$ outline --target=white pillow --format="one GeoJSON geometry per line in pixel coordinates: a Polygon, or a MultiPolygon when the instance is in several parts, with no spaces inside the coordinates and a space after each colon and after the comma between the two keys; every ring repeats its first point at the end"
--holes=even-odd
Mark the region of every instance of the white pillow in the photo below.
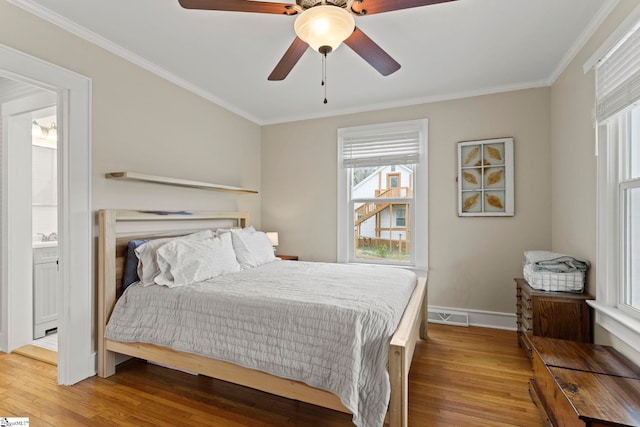
{"type": "Polygon", "coordinates": [[[141,286],[146,286],[154,284],[154,279],[160,272],[156,259],[156,252],[161,246],[173,240],[202,240],[214,237],[214,233],[210,230],[205,230],[188,235],[175,238],[165,238],[152,240],[136,248],[135,252],[138,258],[138,264],[137,271],[141,286]]]}
{"type": "Polygon", "coordinates": [[[249,227],[241,228],[236,228],[230,229],[220,228],[216,230],[216,236],[220,236],[225,233],[228,233],[232,231],[244,233],[248,233],[248,234],[256,232],[255,228],[252,226],[247,226],[249,227]]]}
{"type": "Polygon", "coordinates": [[[231,234],[233,246],[238,261],[242,269],[252,268],[275,260],[276,259],[271,241],[264,232],[257,232],[249,233],[232,230],[231,234]]]}
{"type": "Polygon", "coordinates": [[[157,251],[157,261],[161,272],[155,279],[156,284],[172,287],[203,281],[217,276],[234,272],[240,271],[240,266],[237,261],[233,248],[230,232],[216,238],[201,240],[190,240],[184,239],[171,241],[161,246],[157,251]]]}

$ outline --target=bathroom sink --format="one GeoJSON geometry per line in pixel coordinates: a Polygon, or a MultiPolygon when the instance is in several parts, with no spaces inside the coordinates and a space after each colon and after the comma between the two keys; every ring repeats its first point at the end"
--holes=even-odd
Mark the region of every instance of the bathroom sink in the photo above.
{"type": "Polygon", "coordinates": [[[33,241],[32,244],[33,248],[39,248],[52,247],[56,247],[58,243],[57,241],[33,241]]]}

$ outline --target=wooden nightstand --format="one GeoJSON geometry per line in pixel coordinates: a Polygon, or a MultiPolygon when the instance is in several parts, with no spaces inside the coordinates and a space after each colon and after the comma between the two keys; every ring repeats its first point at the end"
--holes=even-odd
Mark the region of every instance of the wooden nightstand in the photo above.
{"type": "Polygon", "coordinates": [[[292,255],[276,255],[277,258],[279,258],[283,260],[294,261],[298,261],[298,256],[292,255]]]}
{"type": "Polygon", "coordinates": [[[530,338],[534,336],[539,336],[588,343],[592,342],[591,315],[591,310],[585,301],[593,298],[589,294],[581,293],[559,292],[534,290],[523,278],[516,278],[517,290],[517,300],[516,305],[518,344],[525,349],[530,359],[532,358],[532,352],[530,338]]]}

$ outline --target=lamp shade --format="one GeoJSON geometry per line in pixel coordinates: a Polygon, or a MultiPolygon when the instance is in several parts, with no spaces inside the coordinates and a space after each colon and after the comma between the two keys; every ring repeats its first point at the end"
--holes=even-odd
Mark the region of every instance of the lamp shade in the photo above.
{"type": "Polygon", "coordinates": [[[329,51],[334,50],[353,33],[355,26],[355,22],[354,18],[347,10],[337,6],[329,5],[319,5],[306,10],[296,18],[294,28],[297,36],[308,44],[315,50],[320,52],[320,49],[324,47],[330,47],[329,51]]]}
{"type": "Polygon", "coordinates": [[[266,234],[269,239],[274,247],[278,246],[279,242],[278,241],[278,232],[267,232],[266,234]]]}

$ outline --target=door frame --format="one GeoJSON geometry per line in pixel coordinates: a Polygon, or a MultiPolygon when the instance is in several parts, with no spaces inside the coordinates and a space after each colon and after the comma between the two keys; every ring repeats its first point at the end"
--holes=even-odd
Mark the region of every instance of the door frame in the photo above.
{"type": "Polygon", "coordinates": [[[19,347],[29,344],[33,341],[33,329],[34,321],[33,300],[32,197],[32,121],[42,112],[55,108],[57,98],[55,93],[43,90],[38,93],[2,104],[2,126],[4,130],[2,152],[4,161],[2,165],[3,176],[2,183],[6,182],[3,192],[6,205],[1,218],[6,218],[7,232],[2,234],[6,245],[6,273],[7,307],[2,307],[2,324],[6,326],[0,339],[0,349],[10,352],[19,347]]]}
{"type": "MultiPolygon", "coordinates": [[[[93,223],[91,203],[91,82],[89,78],[0,44],[0,76],[55,92],[57,97],[58,119],[58,226],[59,240],[58,244],[61,287],[58,297],[59,315],[58,354],[58,384],[72,385],[96,373],[95,345],[93,341],[95,288],[94,267],[93,223]]],[[[7,239],[2,238],[2,266],[0,304],[3,313],[7,313],[9,302],[7,270],[11,269],[10,254],[7,239]]],[[[7,181],[8,156],[2,155],[2,236],[7,236],[10,227],[6,200],[10,197],[11,187],[7,181]]],[[[8,323],[2,318],[0,329],[4,337],[8,323]]],[[[3,137],[3,153],[6,153],[6,141],[3,137]]]]}
{"type": "Polygon", "coordinates": [[[401,172],[388,172],[386,175],[386,183],[387,189],[396,188],[401,188],[401,172]],[[391,178],[393,177],[397,177],[397,185],[395,186],[391,186],[391,178]]]}

